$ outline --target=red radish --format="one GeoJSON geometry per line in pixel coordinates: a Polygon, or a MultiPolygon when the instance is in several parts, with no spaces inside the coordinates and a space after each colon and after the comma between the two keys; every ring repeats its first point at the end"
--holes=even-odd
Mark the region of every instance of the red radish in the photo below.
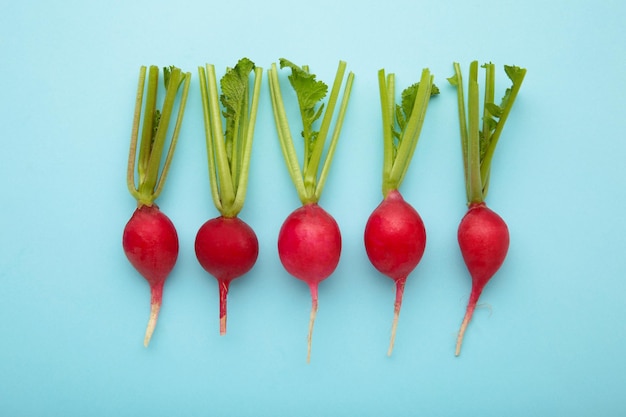
{"type": "Polygon", "coordinates": [[[337,267],[340,258],[341,248],[341,239],[340,230],[334,218],[316,203],[311,203],[298,208],[287,217],[280,230],[278,240],[278,249],[280,260],[287,271],[295,277],[307,283],[310,289],[312,301],[312,307],[309,326],[308,341],[310,347],[315,318],[317,313],[318,303],[318,284],[331,275],[337,267]]]}
{"type": "Polygon", "coordinates": [[[426,231],[422,220],[417,211],[405,201],[397,190],[392,190],[370,216],[366,224],[364,241],[367,254],[370,261],[377,270],[394,281],[396,286],[396,296],[394,306],[394,316],[392,328],[392,334],[388,351],[388,356],[392,354],[405,285],[408,275],[413,271],[420,261],[424,253],[426,242],[426,231]]]}
{"type": "Polygon", "coordinates": [[[456,355],[460,353],[461,345],[466,328],[471,318],[478,300],[486,284],[501,266],[506,256],[509,245],[509,234],[507,225],[500,216],[488,208],[484,203],[472,204],[458,227],[458,240],[463,258],[472,278],[472,287],[465,316],[459,332],[456,355]]]}
{"type": "Polygon", "coordinates": [[[278,242],[278,249],[281,262],[289,273],[315,287],[323,280],[332,274],[338,264],[341,250],[341,237],[339,228],[334,218],[316,203],[310,203],[299,208],[290,214],[284,222],[279,233],[278,242]]]}
{"type": "Polygon", "coordinates": [[[310,362],[313,329],[318,307],[318,284],[333,273],[339,262],[341,250],[341,239],[340,230],[334,218],[317,204],[321,195],[338,140],[341,128],[346,111],[354,75],[349,73],[344,90],[343,96],[332,136],[321,171],[318,173],[335,107],[339,96],[346,65],[344,61],[340,62],[319,131],[314,131],[314,122],[322,115],[323,105],[316,108],[317,104],[325,97],[328,89],[327,85],[315,79],[315,75],[310,73],[307,67],[300,67],[284,59],[280,59],[281,68],[287,67],[291,69],[290,82],[296,93],[302,118],[304,142],[304,158],[303,169],[300,168],[288,123],[275,63],[269,71],[269,83],[274,115],[280,142],[286,164],[302,205],[288,216],[280,230],[278,240],[278,253],[283,266],[292,275],[308,284],[311,292],[312,305],[309,323],[307,361],[310,362]]]}
{"type": "Polygon", "coordinates": [[[138,207],[124,229],[123,238],[123,248],[130,262],[148,282],[151,290],[151,313],[145,337],[144,344],[148,345],[155,327],[162,302],[163,284],[176,263],[179,247],[177,233],[170,219],[160,211],[156,205],[138,207]]]}
{"type": "Polygon", "coordinates": [[[259,249],[257,237],[251,227],[237,217],[229,218],[220,216],[204,223],[197,233],[195,244],[196,257],[203,268],[218,280],[220,307],[219,311],[220,325],[220,334],[224,336],[226,332],[227,306],[227,298],[230,282],[248,272],[254,265],[257,259],[259,249]]]}
{"type": "Polygon", "coordinates": [[[463,153],[468,209],[458,228],[458,241],[463,258],[472,279],[472,287],[465,315],[458,334],[455,354],[459,356],[465,332],[483,289],[501,266],[506,256],[509,245],[509,234],[507,225],[501,217],[486,206],[485,201],[489,183],[491,162],[496,145],[522,83],[526,70],[515,66],[505,66],[505,71],[513,84],[511,88],[507,89],[500,105],[494,104],[495,86],[495,65],[490,63],[483,66],[486,70],[486,82],[483,115],[483,130],[479,129],[478,64],[475,60],[470,66],[470,77],[468,91],[468,116],[466,116],[463,92],[463,85],[459,63],[454,63],[455,75],[447,80],[457,88],[462,149],[463,153]]]}
{"type": "Polygon", "coordinates": [[[138,207],[125,227],[122,242],[125,253],[130,262],[147,281],[151,291],[151,312],[144,340],[144,346],[148,346],[155,328],[162,301],[164,283],[176,263],[179,246],[176,230],[169,218],[161,212],[154,202],[162,190],[176,145],[182,121],[191,75],[173,67],[164,69],[166,95],[162,111],[156,110],[159,68],[151,65],[149,72],[147,94],[141,138],[139,140],[139,128],[146,74],[146,67],[141,67],[131,139],[127,175],[127,185],[130,192],[137,201],[138,207]],[[176,122],[165,161],[161,168],[161,162],[170,120],[179,88],[184,81],[184,85],[176,122]],[[135,168],[137,164],[138,186],[135,186],[135,168]],[[138,155],[136,146],[140,140],[138,155]]]}
{"type": "Polygon", "coordinates": [[[406,172],[419,137],[419,133],[424,120],[428,103],[432,94],[437,94],[439,89],[431,83],[433,78],[426,68],[422,73],[421,81],[404,90],[402,96],[402,106],[396,106],[394,94],[395,78],[394,74],[389,74],[386,78],[384,70],[378,72],[383,122],[384,151],[383,184],[383,201],[371,214],[366,225],[364,235],[364,243],[369,260],[377,270],[394,281],[396,288],[396,296],[394,306],[394,316],[388,355],[392,354],[405,285],[408,276],[419,263],[424,253],[426,242],[426,231],[422,220],[417,211],[404,200],[398,189],[406,172]],[[396,122],[400,128],[401,134],[395,131],[396,122]]]}
{"type": "Polygon", "coordinates": [[[214,203],[221,215],[204,223],[197,233],[195,244],[195,250],[198,261],[204,269],[217,279],[219,290],[219,307],[220,335],[226,335],[227,307],[227,298],[230,282],[248,272],[256,262],[259,250],[257,237],[251,227],[237,217],[243,207],[246,192],[253,136],[261,84],[262,70],[247,58],[242,58],[233,68],[229,69],[220,81],[222,94],[219,98],[214,65],[206,65],[206,73],[204,68],[199,68],[200,82],[203,106],[210,182],[214,203]],[[250,103],[249,76],[251,72],[255,73],[251,105],[250,103]],[[222,114],[225,118],[226,128],[224,133],[222,125],[222,114]],[[219,104],[220,100],[224,107],[224,111],[220,112],[219,104]]]}

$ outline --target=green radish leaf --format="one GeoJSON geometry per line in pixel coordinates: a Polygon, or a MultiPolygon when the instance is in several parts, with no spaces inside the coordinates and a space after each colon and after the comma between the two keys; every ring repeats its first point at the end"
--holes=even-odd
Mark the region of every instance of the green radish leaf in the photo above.
{"type": "Polygon", "coordinates": [[[158,129],[161,118],[161,111],[157,109],[154,113],[153,120],[153,127],[152,132],[151,143],[153,143],[158,129]]]}
{"type": "Polygon", "coordinates": [[[503,111],[501,107],[493,103],[486,103],[485,106],[489,113],[498,118],[501,116],[503,111]]]}
{"type": "Polygon", "coordinates": [[[314,130],[313,125],[321,116],[324,110],[324,102],[316,108],[319,102],[324,99],[328,91],[328,87],[323,81],[317,81],[314,74],[312,74],[288,60],[284,59],[280,59],[280,69],[287,67],[293,71],[288,78],[297,96],[303,124],[303,129],[301,134],[304,139],[307,150],[307,155],[311,155],[316,141],[318,137],[319,131],[314,130]]]}
{"type": "Polygon", "coordinates": [[[239,114],[241,110],[243,101],[247,96],[248,91],[249,75],[255,68],[255,64],[247,58],[241,58],[234,68],[230,68],[220,80],[220,85],[222,92],[220,96],[220,100],[225,109],[223,112],[224,117],[229,118],[236,118],[239,114]]]}
{"type": "Polygon", "coordinates": [[[300,104],[302,108],[312,111],[316,104],[326,96],[329,87],[322,81],[316,81],[315,75],[308,72],[300,67],[285,59],[280,59],[280,69],[287,67],[291,69],[292,73],[288,78],[292,86],[297,93],[300,104]]]}
{"type": "Polygon", "coordinates": [[[221,79],[220,84],[222,92],[220,99],[224,109],[222,113],[226,120],[225,136],[227,156],[230,162],[233,154],[233,147],[237,141],[236,137],[242,116],[245,118],[247,110],[247,103],[249,92],[249,75],[255,68],[255,64],[247,58],[243,58],[238,61],[234,68],[229,68],[221,79]]]}
{"type": "Polygon", "coordinates": [[[486,138],[483,131],[479,131],[479,149],[480,161],[482,161],[483,160],[487,150],[489,143],[487,142],[489,142],[486,138]]]}
{"type": "Polygon", "coordinates": [[[489,117],[485,119],[487,126],[488,130],[491,132],[495,130],[497,126],[498,122],[493,118],[491,117],[489,117]]]}
{"type": "MultiPolygon", "coordinates": [[[[414,105],[417,95],[419,86],[419,82],[418,82],[406,88],[402,93],[401,103],[405,118],[407,120],[410,118],[414,105]]],[[[440,92],[439,88],[436,85],[432,84],[431,89],[430,96],[438,95],[440,92]]],[[[401,128],[404,129],[404,127],[401,128]]]]}
{"type": "Polygon", "coordinates": [[[395,111],[396,122],[399,128],[400,128],[400,132],[398,132],[398,136],[402,130],[403,131],[406,125],[406,119],[403,112],[403,108],[399,105],[396,105],[396,113],[395,111]]]}
{"type": "Polygon", "coordinates": [[[167,89],[171,75],[171,73],[174,68],[175,67],[171,66],[169,67],[164,67],[163,69],[164,81],[164,85],[166,89],[167,89]]]}
{"type": "MultiPolygon", "coordinates": [[[[168,88],[170,79],[171,78],[171,74],[177,67],[172,65],[171,66],[163,68],[164,81],[164,85],[166,89],[168,88]]],[[[181,87],[180,86],[184,81],[187,75],[186,73],[181,73],[181,77],[179,83],[176,87],[177,88],[181,87]]]]}
{"type": "Polygon", "coordinates": [[[511,81],[515,84],[521,83],[525,75],[526,70],[521,68],[517,66],[511,66],[505,65],[504,68],[505,72],[511,81]]]}
{"type": "MultiPolygon", "coordinates": [[[[409,119],[411,115],[417,94],[418,88],[419,83],[416,83],[403,90],[401,97],[401,104],[403,112],[405,116],[405,119],[409,119]]],[[[400,127],[404,130],[403,126],[400,127]]]]}

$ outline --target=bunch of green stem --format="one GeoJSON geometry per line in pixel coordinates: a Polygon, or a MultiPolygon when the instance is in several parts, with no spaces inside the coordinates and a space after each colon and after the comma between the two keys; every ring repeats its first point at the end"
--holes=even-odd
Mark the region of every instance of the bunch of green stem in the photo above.
{"type": "Polygon", "coordinates": [[[395,103],[395,74],[385,76],[385,72],[382,68],[378,73],[379,88],[382,114],[384,149],[382,188],[383,196],[387,195],[390,191],[398,189],[404,178],[409,166],[415,150],[423,124],[431,95],[438,94],[438,90],[433,84],[433,77],[428,69],[423,69],[420,82],[408,88],[404,92],[405,97],[409,95],[409,89],[416,88],[412,95],[413,103],[404,109],[395,103]],[[396,132],[396,125],[400,128],[400,132],[396,132]]]}
{"type": "Polygon", "coordinates": [[[182,72],[178,67],[163,68],[164,75],[165,95],[161,111],[157,109],[159,70],[158,66],[150,66],[148,74],[146,98],[143,106],[146,80],[146,66],[141,66],[140,72],[133,123],[127,173],[127,185],[130,192],[137,201],[139,206],[151,206],[162,190],[167,176],[180,131],[190,84],[191,74],[182,72]],[[170,122],[174,110],[177,94],[182,84],[183,88],[176,121],[163,165],[162,158],[166,143],[170,122]],[[141,131],[141,137],[139,137],[140,124],[142,124],[141,131]],[[143,107],[143,122],[140,121],[143,107]],[[135,166],[137,170],[137,178],[135,178],[135,166]]]}
{"type": "Polygon", "coordinates": [[[246,195],[252,146],[262,78],[262,68],[254,66],[252,62],[244,58],[232,69],[227,70],[234,76],[229,78],[227,73],[222,80],[222,101],[226,102],[231,98],[226,96],[225,90],[232,89],[239,91],[237,102],[232,107],[221,113],[214,65],[207,64],[206,69],[199,66],[200,85],[201,91],[211,190],[214,204],[223,217],[236,217],[243,207],[246,195]],[[254,74],[254,83],[252,89],[252,95],[250,99],[249,74],[252,70],[254,74]],[[226,120],[227,127],[224,131],[222,121],[222,114],[227,115],[226,120]],[[242,75],[238,77],[240,70],[242,75]]]}
{"type": "MultiPolygon", "coordinates": [[[[288,122],[278,78],[277,68],[275,62],[268,72],[270,91],[274,115],[281,147],[288,170],[299,197],[303,205],[318,202],[325,184],[336,148],[346,111],[354,77],[352,71],[348,74],[334,127],[328,148],[324,157],[327,138],[329,134],[334,111],[338,101],[346,67],[346,62],[340,61],[319,130],[315,132],[311,123],[308,123],[301,105],[301,112],[303,121],[304,151],[302,167],[300,165],[288,122]],[[312,147],[307,145],[313,140],[312,147]]],[[[303,75],[308,75],[314,79],[314,75],[310,74],[307,65],[292,71],[300,70],[303,75]]],[[[281,68],[290,64],[285,60],[280,60],[281,68]]],[[[296,91],[297,94],[306,94],[306,91],[296,91]]],[[[322,106],[316,112],[319,117],[322,106]]]]}
{"type": "Polygon", "coordinates": [[[494,100],[495,92],[495,65],[491,63],[482,65],[485,70],[485,86],[482,117],[482,131],[480,127],[480,103],[478,77],[478,61],[473,61],[470,65],[468,88],[467,114],[466,112],[461,71],[459,63],[454,63],[455,75],[447,80],[457,88],[461,140],[462,144],[467,200],[468,206],[483,203],[488,191],[492,158],[505,123],[516,98],[527,70],[514,66],[505,66],[505,72],[512,82],[512,86],[507,89],[500,105],[495,104],[494,100]]]}

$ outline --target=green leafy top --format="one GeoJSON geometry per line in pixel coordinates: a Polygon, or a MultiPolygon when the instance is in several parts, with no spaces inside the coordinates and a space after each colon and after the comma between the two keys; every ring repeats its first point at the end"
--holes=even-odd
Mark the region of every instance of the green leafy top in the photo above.
{"type": "Polygon", "coordinates": [[[158,89],[159,67],[150,65],[147,84],[147,89],[141,133],[139,138],[140,124],[146,80],[146,66],[141,66],[140,72],[133,123],[127,173],[127,185],[130,192],[140,205],[151,206],[161,192],[166,179],[178,138],[182,122],[191,77],[191,73],[183,73],[180,69],[173,66],[163,69],[164,76],[165,96],[161,111],[156,108],[158,89]],[[183,82],[184,85],[176,122],[164,163],[162,165],[162,157],[165,147],[170,120],[173,112],[178,91],[183,82]],[[137,168],[137,186],[135,175],[135,168],[137,168]]]}
{"type": "Polygon", "coordinates": [[[313,124],[321,117],[324,107],[324,103],[322,103],[316,108],[319,102],[325,98],[328,91],[328,87],[324,82],[316,80],[316,76],[285,59],[280,59],[280,69],[287,67],[293,72],[288,77],[291,85],[297,95],[298,103],[300,108],[303,125],[302,137],[304,138],[307,154],[310,155],[312,151],[319,132],[313,129],[313,124]]]}
{"type": "Polygon", "coordinates": [[[461,69],[459,63],[454,63],[455,75],[447,79],[457,90],[461,138],[463,154],[467,200],[468,204],[482,203],[485,199],[488,191],[491,163],[496,146],[504,126],[518,93],[527,70],[516,66],[504,66],[505,72],[512,83],[511,87],[507,88],[499,105],[494,103],[495,91],[495,66],[492,62],[481,66],[485,69],[485,87],[482,117],[482,130],[479,125],[480,120],[478,74],[478,61],[470,63],[470,70],[468,88],[468,111],[466,115],[461,69]]]}
{"type": "Polygon", "coordinates": [[[425,117],[428,104],[431,96],[439,94],[439,90],[433,83],[433,77],[427,68],[423,70],[420,82],[414,84],[406,88],[401,94],[401,104],[395,104],[395,78],[394,74],[385,75],[385,71],[381,69],[378,74],[383,126],[384,149],[383,176],[383,196],[387,195],[390,191],[398,188],[403,180],[413,155],[425,117]]]}
{"type": "Polygon", "coordinates": [[[320,103],[326,96],[329,87],[321,81],[316,80],[315,75],[310,73],[308,67],[300,67],[285,59],[279,59],[281,69],[286,67],[291,69],[291,74],[288,78],[296,94],[300,110],[303,128],[301,132],[304,142],[304,152],[302,168],[300,167],[288,122],[278,79],[276,64],[272,64],[272,68],[268,71],[273,110],[279,139],[288,169],[302,204],[313,203],[319,200],[335,150],[346,111],[354,76],[351,71],[348,75],[335,125],[329,146],[320,173],[319,169],[325,149],[325,145],[334,111],[337,103],[346,66],[346,62],[340,61],[335,78],[327,104],[320,103]],[[318,131],[315,127],[315,122],[322,118],[318,131]]]}
{"type": "Polygon", "coordinates": [[[206,69],[199,66],[200,84],[202,98],[210,182],[214,204],[223,217],[235,217],[242,210],[246,194],[252,144],[263,70],[247,58],[242,58],[233,68],[229,68],[220,81],[221,93],[218,100],[218,90],[214,65],[207,64],[206,69]],[[250,73],[254,73],[254,84],[251,95],[249,85],[250,73]],[[223,132],[222,115],[227,126],[223,132]],[[224,108],[220,113],[219,102],[224,108]]]}

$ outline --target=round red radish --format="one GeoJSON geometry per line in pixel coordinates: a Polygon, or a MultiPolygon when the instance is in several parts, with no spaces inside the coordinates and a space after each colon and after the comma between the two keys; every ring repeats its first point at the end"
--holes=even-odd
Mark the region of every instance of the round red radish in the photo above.
{"type": "Polygon", "coordinates": [[[394,305],[394,318],[388,356],[392,353],[406,279],[419,263],[424,253],[426,242],[426,231],[422,220],[417,211],[403,199],[402,195],[396,190],[391,190],[380,205],[373,211],[368,220],[365,228],[364,239],[365,246],[368,257],[373,266],[384,275],[394,280],[396,287],[396,299],[394,305]]]}
{"type": "Polygon", "coordinates": [[[472,279],[472,288],[465,316],[461,326],[457,340],[456,355],[460,354],[464,333],[470,321],[479,298],[485,286],[501,266],[506,256],[509,245],[509,234],[507,225],[502,218],[483,203],[470,205],[458,228],[458,241],[463,258],[472,279]]]}
{"type": "Polygon", "coordinates": [[[409,204],[403,198],[397,190],[392,190],[379,206],[373,211],[368,220],[365,229],[365,246],[368,257],[375,268],[383,274],[397,282],[404,280],[414,269],[420,261],[424,252],[426,243],[426,231],[422,220],[417,211],[409,204]]]}
{"type": "Polygon", "coordinates": [[[162,301],[163,284],[172,270],[177,260],[179,246],[177,233],[171,220],[154,204],[150,206],[143,205],[137,208],[125,227],[123,234],[123,247],[126,255],[131,263],[148,282],[151,290],[151,313],[143,345],[148,346],[157,321],[162,301]]]}
{"type": "Polygon", "coordinates": [[[310,361],[311,345],[313,327],[318,306],[318,284],[333,273],[339,262],[341,251],[341,236],[339,227],[334,218],[316,203],[311,203],[298,208],[287,217],[280,230],[278,240],[278,251],[281,262],[287,271],[292,275],[308,284],[311,292],[312,306],[309,328],[307,361],[310,361]]]}
{"type": "Polygon", "coordinates": [[[230,282],[248,272],[254,265],[258,257],[259,248],[257,236],[249,225],[236,217],[230,218],[221,216],[205,222],[198,232],[195,241],[195,250],[198,261],[204,269],[217,279],[219,287],[220,311],[220,334],[224,335],[226,331],[227,305],[227,298],[230,282]]]}
{"type": "Polygon", "coordinates": [[[341,250],[341,237],[339,228],[334,218],[317,204],[313,203],[302,206],[290,214],[281,227],[278,239],[278,251],[281,262],[287,271],[295,277],[306,282],[310,285],[317,285],[333,273],[339,262],[341,250]]]}

